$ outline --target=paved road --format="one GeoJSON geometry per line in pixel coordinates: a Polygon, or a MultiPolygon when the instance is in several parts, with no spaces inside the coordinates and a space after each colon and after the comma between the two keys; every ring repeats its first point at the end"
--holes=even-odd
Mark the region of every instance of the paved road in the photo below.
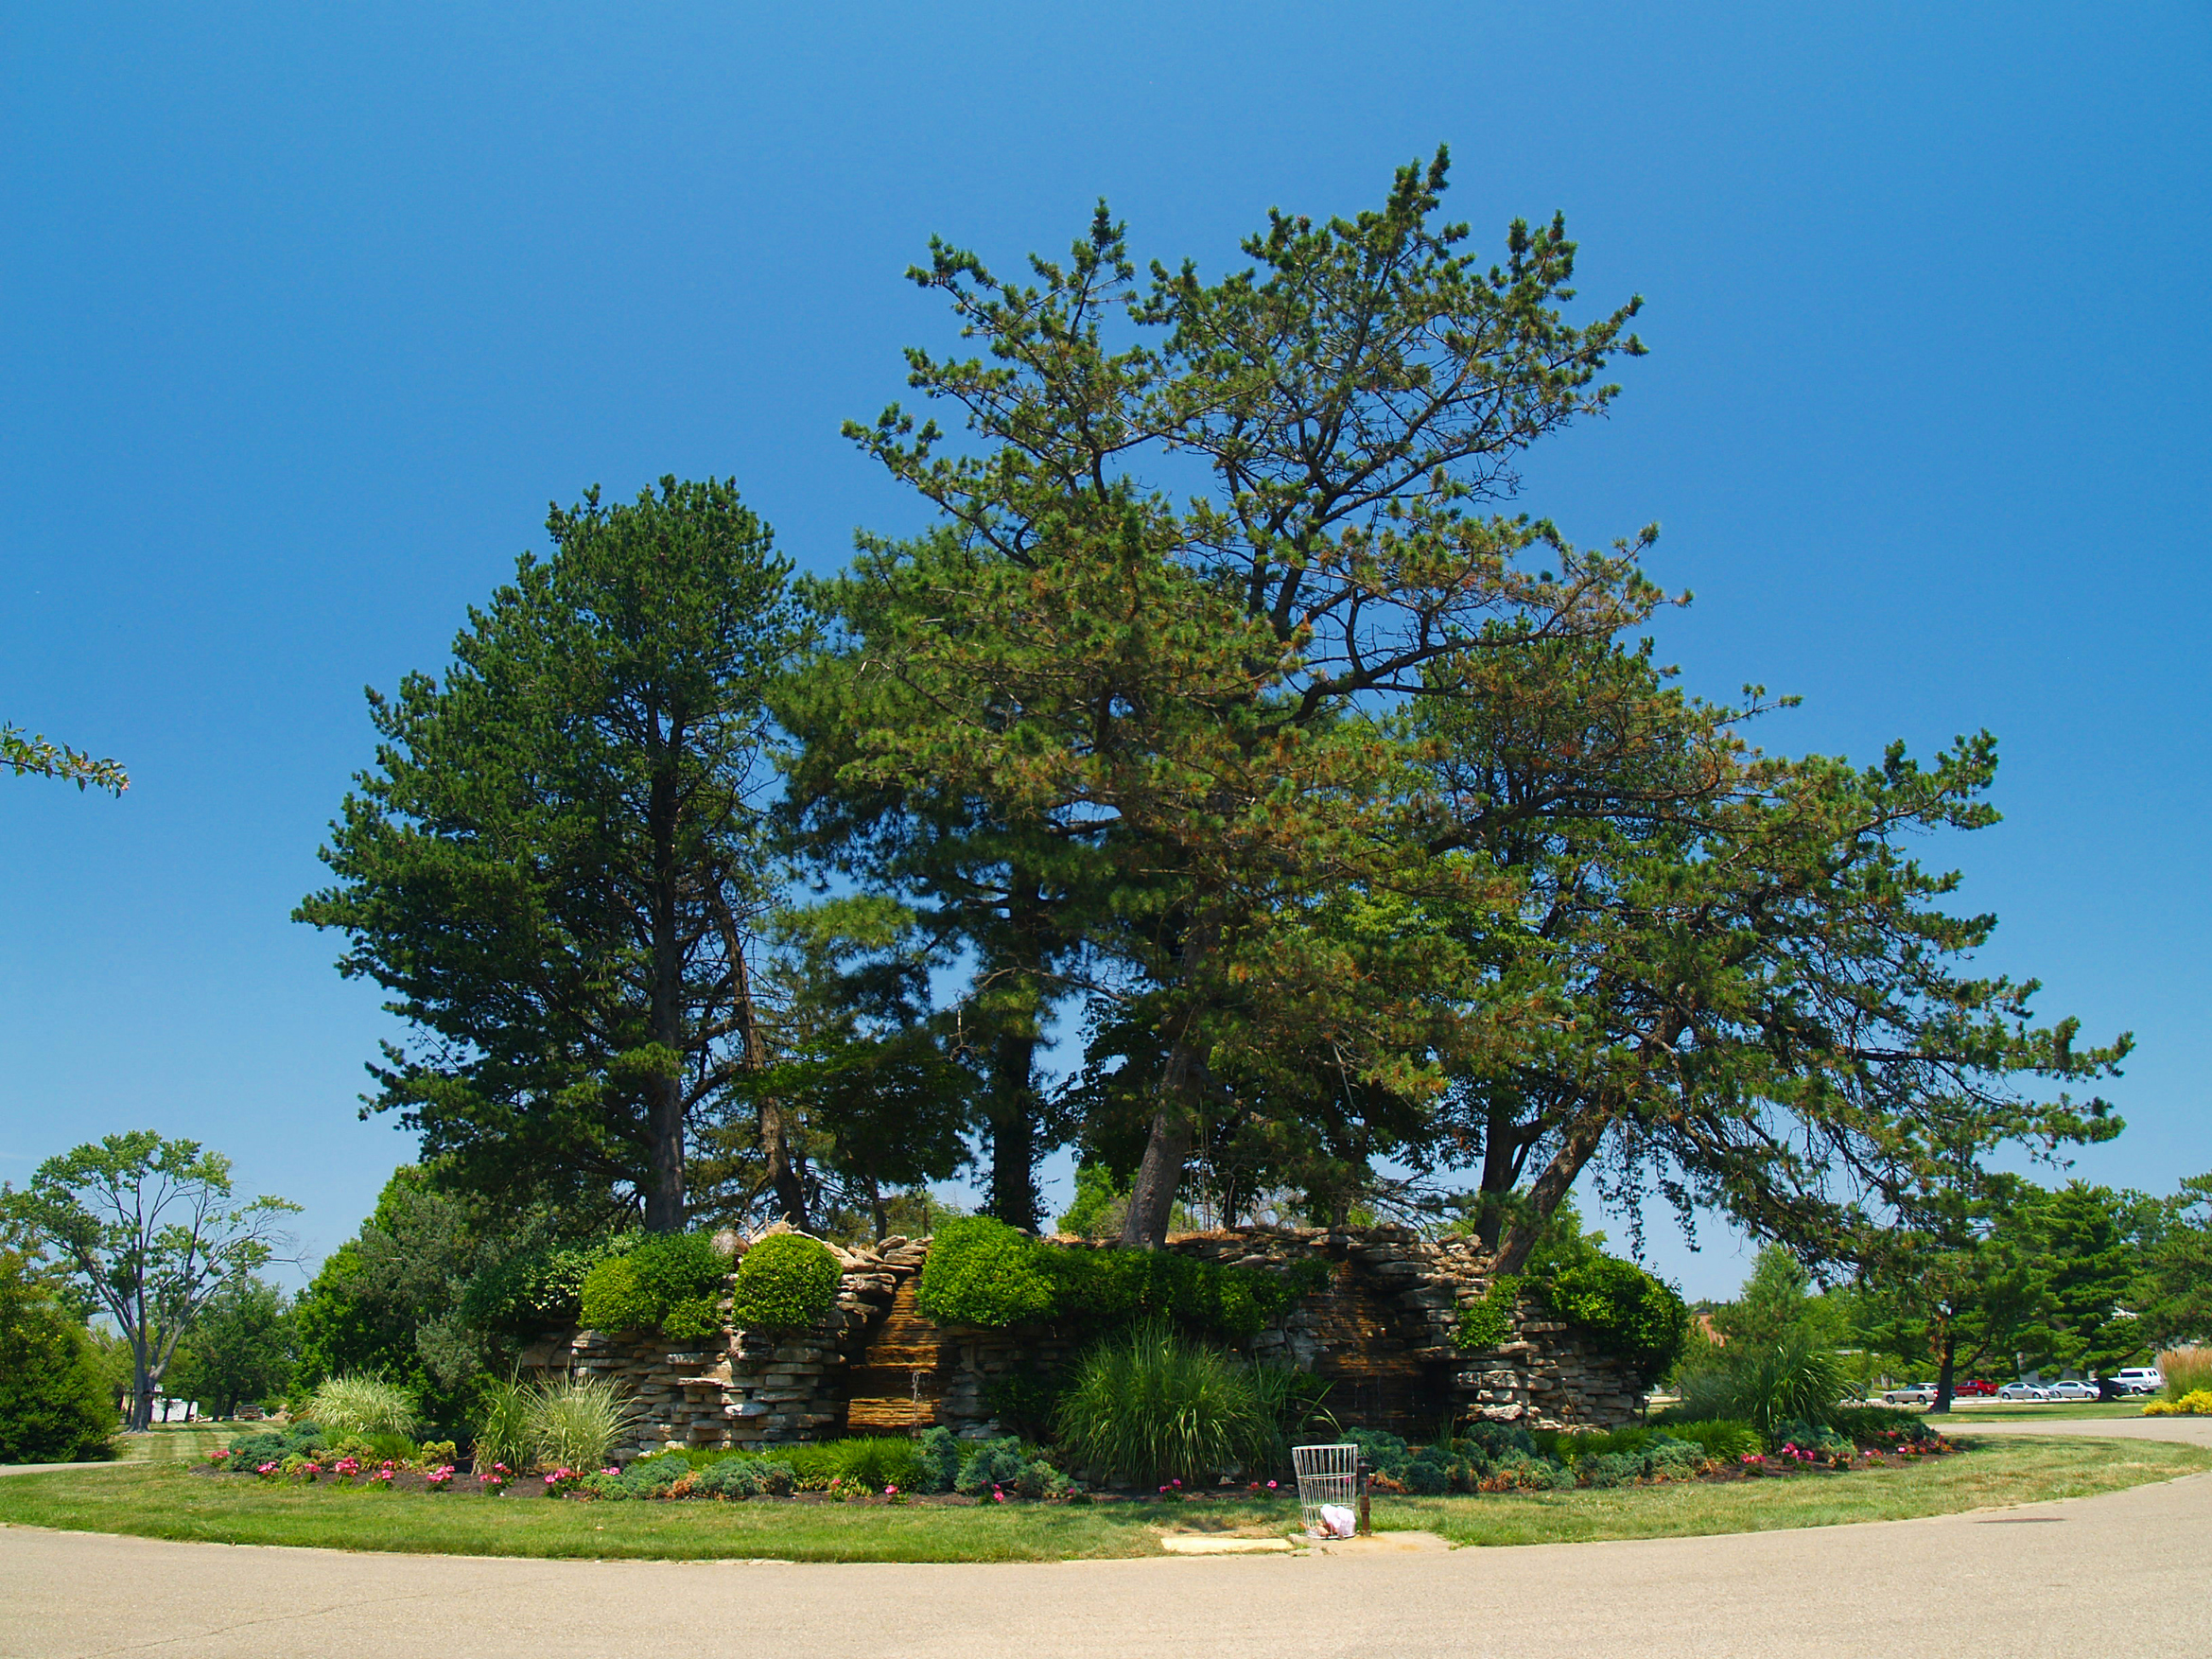
{"type": "MultiPolygon", "coordinates": [[[[1033,1565],[848,1566],[762,1563],[551,1563],[190,1545],[22,1528],[0,1529],[0,1655],[11,1659],[83,1659],[117,1653],[180,1659],[908,1659],[1110,1655],[1115,1659],[1387,1659],[1414,1655],[1476,1659],[2074,1659],[2084,1653],[2125,1653],[2129,1659],[2203,1659],[2212,1654],[2212,1475],[2088,1499],[1932,1519],[1728,1537],[1335,1558],[1227,1557],[1033,1565]]],[[[2212,1444],[2212,1421],[1999,1424],[1988,1431],[2167,1437],[2212,1444]]]]}

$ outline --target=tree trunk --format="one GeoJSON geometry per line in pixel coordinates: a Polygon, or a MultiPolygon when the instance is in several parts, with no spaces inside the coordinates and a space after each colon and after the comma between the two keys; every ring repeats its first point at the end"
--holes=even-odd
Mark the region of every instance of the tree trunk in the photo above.
{"type": "Polygon", "coordinates": [[[1173,1214],[1173,1208],[1193,1138],[1188,1121],[1175,1103],[1163,1103],[1154,1117],[1145,1151],[1132,1186],[1121,1243],[1127,1248],[1153,1249],[1164,1245],[1173,1214]]]}
{"type": "Polygon", "coordinates": [[[1036,1036],[1019,1032],[1002,1032],[993,1047],[991,1089],[986,1109],[992,1154],[991,1185],[988,1213],[1000,1220],[1028,1232],[1038,1228],[1040,1204],[1035,1179],[1036,1098],[1034,1084],[1036,1036]]]}
{"type": "Polygon", "coordinates": [[[684,954],[678,929],[678,897],[681,879],[675,845],[677,807],[673,759],[668,758],[655,767],[648,806],[648,828],[653,865],[649,895],[652,959],[648,1014],[653,1042],[667,1051],[670,1070],[648,1084],[649,1187],[646,1196],[644,1224],[647,1231],[682,1232],[687,1223],[684,1103],[681,1057],[686,1052],[683,1000],[684,954]]]}
{"type": "Polygon", "coordinates": [[[1525,1264],[1542,1228],[1570,1191],[1575,1180],[1596,1151],[1614,1115],[1602,1106],[1589,1110],[1570,1127],[1559,1149],[1531,1188],[1528,1203],[1507,1230],[1497,1256],[1495,1271],[1500,1274],[1517,1274],[1525,1264]]]}
{"type": "Polygon", "coordinates": [[[1477,1196],[1475,1237],[1486,1251],[1497,1251],[1510,1214],[1509,1198],[1520,1175],[1524,1145],[1518,1133],[1520,1126],[1509,1096],[1493,1099],[1486,1114],[1483,1167],[1477,1196]]]}
{"type": "Polygon", "coordinates": [[[1949,1322],[1945,1321],[1940,1340],[1940,1367],[1934,1400],[1930,1407],[1931,1413],[1948,1413],[1952,1408],[1956,1378],[1956,1336],[1949,1322]]]}
{"type": "MultiPolygon", "coordinates": [[[[1202,1057],[1191,1043],[1197,1009],[1184,1011],[1172,1042],[1160,1086],[1160,1104],[1152,1122],[1146,1146],[1130,1192],[1122,1239],[1123,1247],[1157,1250],[1164,1245],[1186,1162],[1192,1145],[1203,1070],[1202,1057]]],[[[1177,954],[1186,994],[1193,994],[1193,984],[1218,934],[1211,924],[1193,924],[1184,935],[1177,954]]]]}
{"type": "Polygon", "coordinates": [[[144,1431],[150,1425],[153,1397],[158,1379],[142,1349],[143,1342],[133,1341],[133,1388],[130,1425],[133,1430],[144,1431]]]}

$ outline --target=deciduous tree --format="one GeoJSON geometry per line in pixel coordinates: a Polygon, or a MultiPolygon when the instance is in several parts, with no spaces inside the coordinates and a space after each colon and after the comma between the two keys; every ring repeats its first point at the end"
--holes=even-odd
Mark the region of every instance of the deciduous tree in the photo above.
{"type": "Polygon", "coordinates": [[[132,1426],[147,1427],[155,1392],[182,1340],[204,1306],[227,1284],[262,1267],[287,1240],[280,1222],[301,1207],[273,1196],[237,1201],[229,1160],[192,1142],[137,1130],[84,1144],[43,1163],[20,1194],[0,1189],[7,1212],[58,1257],[131,1343],[133,1367],[132,1426]]]}

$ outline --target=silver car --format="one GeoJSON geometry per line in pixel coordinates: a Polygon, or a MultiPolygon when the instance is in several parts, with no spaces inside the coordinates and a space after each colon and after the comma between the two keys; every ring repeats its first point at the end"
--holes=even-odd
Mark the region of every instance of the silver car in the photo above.
{"type": "Polygon", "coordinates": [[[2101,1395],[2096,1384],[2066,1380],[2050,1385],[2046,1390],[2046,1398],[2054,1401],[2081,1402],[2098,1400],[2101,1395]]]}
{"type": "Polygon", "coordinates": [[[2043,1387],[2023,1382],[2014,1382],[2001,1387],[1997,1391],[1997,1399],[2016,1402],[2047,1400],[2050,1396],[2043,1387]]]}
{"type": "Polygon", "coordinates": [[[1935,1397],[1935,1389],[1932,1384],[1915,1383],[1898,1387],[1886,1391],[1883,1397],[1885,1404],[1892,1406],[1910,1405],[1931,1405],[1935,1397]]]}

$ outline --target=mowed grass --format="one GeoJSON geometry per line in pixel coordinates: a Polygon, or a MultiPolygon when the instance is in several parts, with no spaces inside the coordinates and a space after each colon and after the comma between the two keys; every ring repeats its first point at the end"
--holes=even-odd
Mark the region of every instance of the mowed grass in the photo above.
{"type": "Polygon", "coordinates": [[[1392,1527],[1426,1527],[1456,1544],[1492,1545],[1650,1538],[1771,1530],[1894,1520],[2089,1495],[2212,1469],[2212,1450],[2163,1441],[2100,1441],[2080,1436],[2009,1435],[1966,1442],[1961,1452],[1892,1469],[1707,1485],[1691,1483],[1548,1493],[1503,1494],[1476,1499],[1399,1499],[1392,1504],[1392,1527]]]}
{"type": "Polygon", "coordinates": [[[118,1433],[112,1441],[119,1459],[128,1462],[192,1462],[204,1459],[209,1453],[223,1450],[241,1434],[253,1432],[257,1424],[235,1423],[154,1424],[145,1433],[118,1433]]]}
{"type": "MultiPolygon", "coordinates": [[[[2102,1420],[2142,1418],[2145,1400],[2103,1402],[2009,1402],[1984,1398],[1955,1400],[1950,1421],[1962,1423],[1969,1421],[2102,1420]]],[[[1945,1419],[1929,1413],[1923,1413],[1933,1417],[1939,1427],[1945,1419]]]]}
{"type": "MultiPolygon", "coordinates": [[[[1286,1533],[1298,1525],[1292,1504],[1234,1501],[1169,1505],[890,1507],[773,1502],[596,1503],[394,1493],[210,1478],[172,1462],[15,1476],[0,1482],[0,1522],[193,1541],[429,1553],[624,1559],[764,1558],[823,1562],[987,1562],[1095,1559],[1153,1555],[1165,1529],[1286,1533]]],[[[1379,1529],[1431,1529],[1460,1545],[1513,1545],[1754,1531],[1900,1518],[2090,1494],[2212,1468],[2212,1451],[2175,1443],[2018,1436],[1977,1443],[1964,1453],[1901,1469],[1736,1483],[1437,1498],[1378,1498],[1373,1514],[1379,1529]]]]}

